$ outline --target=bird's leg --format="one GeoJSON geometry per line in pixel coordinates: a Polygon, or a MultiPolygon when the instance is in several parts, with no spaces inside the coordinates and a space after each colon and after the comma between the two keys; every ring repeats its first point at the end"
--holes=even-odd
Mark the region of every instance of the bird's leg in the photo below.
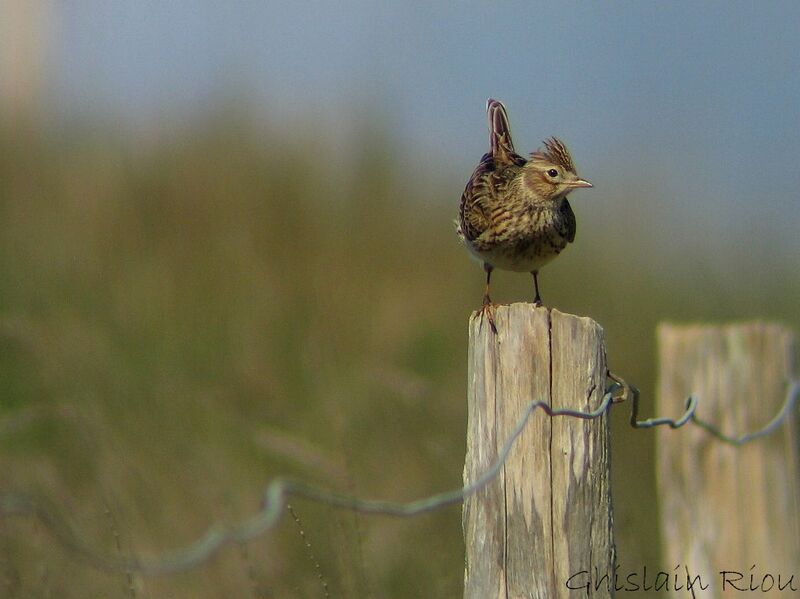
{"type": "Polygon", "coordinates": [[[493,268],[490,264],[484,263],[483,267],[487,275],[486,280],[485,294],[483,300],[484,305],[491,305],[490,290],[490,279],[493,268]]]}
{"type": "Polygon", "coordinates": [[[493,306],[490,296],[490,279],[493,268],[493,266],[487,263],[484,263],[484,269],[487,275],[485,292],[482,306],[478,311],[478,316],[482,318],[485,314],[489,323],[493,333],[497,334],[497,330],[494,321],[492,312],[493,306]]]}
{"type": "Polygon", "coordinates": [[[539,292],[538,281],[538,271],[531,271],[534,279],[535,291],[534,305],[538,307],[543,305],[543,303],[539,292]]]}

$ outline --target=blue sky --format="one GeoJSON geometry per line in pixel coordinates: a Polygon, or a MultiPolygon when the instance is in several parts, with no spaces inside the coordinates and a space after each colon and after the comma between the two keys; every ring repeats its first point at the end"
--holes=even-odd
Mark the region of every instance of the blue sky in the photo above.
{"type": "Polygon", "coordinates": [[[210,105],[228,89],[238,90],[274,120],[321,122],[346,139],[354,121],[367,113],[384,118],[406,152],[413,148],[421,166],[431,157],[454,172],[467,171],[485,149],[484,103],[490,95],[508,104],[518,149],[530,152],[549,134],[567,140],[582,174],[612,195],[638,192],[672,204],[655,208],[653,218],[669,218],[672,208],[744,233],[753,214],[767,214],[764,226],[800,255],[796,232],[800,224],[800,168],[800,3],[709,2],[509,3],[376,2],[148,2],[97,1],[61,4],[53,99],[66,114],[98,111],[136,122],[171,114],[182,119],[210,105]]]}
{"type": "Polygon", "coordinates": [[[728,2],[710,3],[557,3],[459,4],[457,10],[440,3],[316,2],[275,3],[137,2],[108,1],[63,4],[58,73],[59,96],[75,107],[91,103],[138,115],[149,110],[190,110],[229,85],[246,89],[276,111],[327,115],[331,120],[350,103],[386,103],[375,110],[390,116],[409,139],[431,143],[447,151],[473,141],[476,115],[480,118],[487,95],[503,98],[516,113],[515,126],[521,137],[537,138],[556,132],[570,139],[580,136],[592,148],[621,135],[660,137],[665,144],[684,139],[688,148],[701,144],[735,146],[766,141],[784,147],[800,140],[785,127],[800,115],[800,4],[728,2]]]}

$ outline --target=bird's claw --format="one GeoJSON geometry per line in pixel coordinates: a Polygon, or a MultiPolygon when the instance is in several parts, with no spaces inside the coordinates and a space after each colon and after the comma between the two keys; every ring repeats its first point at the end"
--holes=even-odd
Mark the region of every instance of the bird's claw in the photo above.
{"type": "Polygon", "coordinates": [[[488,321],[492,331],[496,336],[497,330],[493,316],[494,305],[491,301],[487,296],[484,300],[482,307],[476,312],[476,317],[481,319],[481,326],[482,328],[483,321],[484,315],[488,321]]]}

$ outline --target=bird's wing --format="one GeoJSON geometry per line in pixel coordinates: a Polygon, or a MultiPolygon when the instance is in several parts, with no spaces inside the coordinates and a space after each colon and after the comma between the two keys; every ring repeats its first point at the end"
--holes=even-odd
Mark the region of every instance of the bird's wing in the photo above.
{"type": "MultiPolygon", "coordinates": [[[[491,153],[486,153],[483,157],[470,178],[462,195],[460,206],[460,233],[467,241],[474,241],[483,236],[485,241],[486,236],[492,237],[495,226],[500,220],[506,220],[508,216],[504,199],[510,184],[519,172],[519,166],[515,165],[497,168],[496,161],[491,153]]],[[[524,159],[518,158],[524,165],[524,159]]]]}
{"type": "Polygon", "coordinates": [[[494,160],[491,153],[487,153],[482,158],[469,180],[462,195],[459,210],[459,233],[465,240],[470,241],[474,240],[490,226],[488,205],[492,192],[489,176],[494,170],[494,160]]]}
{"type": "Polygon", "coordinates": [[[570,243],[574,241],[576,233],[576,217],[567,199],[565,198],[561,207],[561,210],[563,218],[562,222],[564,223],[560,234],[567,239],[570,243]]]}

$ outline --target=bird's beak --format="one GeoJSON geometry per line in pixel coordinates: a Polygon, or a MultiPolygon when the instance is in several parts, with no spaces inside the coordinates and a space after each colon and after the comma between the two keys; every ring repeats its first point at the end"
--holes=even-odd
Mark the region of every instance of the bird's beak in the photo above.
{"type": "Polygon", "coordinates": [[[593,187],[592,183],[586,180],[582,179],[578,179],[568,183],[571,188],[589,188],[593,187]]]}

